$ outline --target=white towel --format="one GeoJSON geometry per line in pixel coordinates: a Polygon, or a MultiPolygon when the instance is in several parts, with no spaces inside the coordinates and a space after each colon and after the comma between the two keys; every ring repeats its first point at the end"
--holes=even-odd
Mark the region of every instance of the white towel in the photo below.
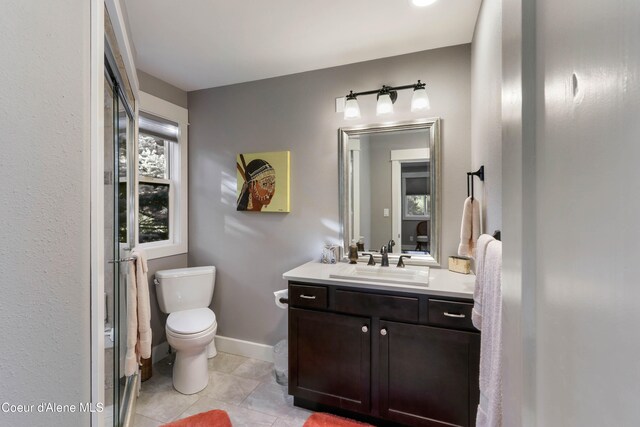
{"type": "Polygon", "coordinates": [[[465,201],[463,207],[463,211],[461,224],[460,241],[458,252],[458,256],[475,257],[476,244],[480,233],[480,209],[478,200],[469,196],[465,201]]]}
{"type": "Polygon", "coordinates": [[[141,248],[135,248],[132,252],[132,256],[136,258],[136,278],[137,300],[138,332],[138,339],[137,348],[138,358],[147,358],[151,357],[151,353],[152,333],[150,323],[150,308],[149,285],[147,273],[148,269],[146,253],[141,248]]]}
{"type": "Polygon", "coordinates": [[[124,372],[125,376],[131,376],[137,371],[138,365],[138,359],[136,353],[137,334],[138,330],[137,305],[137,291],[135,270],[135,266],[133,262],[128,262],[129,270],[127,277],[126,290],[126,314],[127,318],[126,327],[126,350],[124,364],[124,372]]]}
{"type": "Polygon", "coordinates": [[[475,263],[475,273],[476,275],[474,291],[474,304],[472,312],[472,322],[475,327],[480,330],[482,329],[482,301],[483,289],[485,284],[484,271],[484,262],[487,245],[491,242],[495,240],[493,237],[487,234],[482,234],[479,238],[477,244],[475,263]]]}
{"type": "Polygon", "coordinates": [[[136,372],[140,363],[140,358],[149,358],[151,355],[151,344],[150,309],[149,294],[147,274],[148,269],[146,255],[143,250],[136,248],[131,252],[131,256],[135,258],[135,262],[129,262],[129,273],[127,277],[126,295],[127,299],[127,345],[124,365],[124,370],[125,376],[131,376],[136,372]]]}
{"type": "Polygon", "coordinates": [[[482,327],[480,357],[480,372],[479,376],[480,398],[476,422],[476,427],[502,427],[502,335],[501,331],[502,303],[501,289],[502,277],[502,242],[494,240],[487,244],[483,265],[483,274],[484,285],[482,291],[482,327]]]}

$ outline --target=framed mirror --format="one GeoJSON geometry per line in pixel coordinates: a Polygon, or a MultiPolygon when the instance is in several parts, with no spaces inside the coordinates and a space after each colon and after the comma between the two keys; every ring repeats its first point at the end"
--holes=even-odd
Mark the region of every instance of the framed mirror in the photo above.
{"type": "Polygon", "coordinates": [[[340,221],[341,237],[346,255],[351,241],[357,241],[359,248],[359,256],[365,258],[364,253],[380,253],[381,247],[393,241],[389,255],[390,260],[402,254],[410,255],[411,259],[404,261],[408,264],[440,266],[440,240],[441,236],[440,217],[441,155],[440,118],[433,118],[382,124],[358,126],[339,129],[339,165],[340,221]]]}

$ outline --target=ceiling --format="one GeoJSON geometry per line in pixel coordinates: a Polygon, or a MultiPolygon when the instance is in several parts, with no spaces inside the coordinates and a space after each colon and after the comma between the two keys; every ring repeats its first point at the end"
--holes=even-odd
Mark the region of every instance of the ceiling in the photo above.
{"type": "Polygon", "coordinates": [[[428,7],[418,8],[412,5],[409,0],[255,0],[248,2],[236,0],[124,0],[136,54],[136,67],[183,90],[189,91],[285,75],[471,42],[481,0],[440,0],[428,7]]]}

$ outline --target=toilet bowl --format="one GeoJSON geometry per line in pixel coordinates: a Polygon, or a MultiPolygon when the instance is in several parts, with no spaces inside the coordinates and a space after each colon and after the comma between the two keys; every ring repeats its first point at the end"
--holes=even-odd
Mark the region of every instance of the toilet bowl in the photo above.
{"type": "Polygon", "coordinates": [[[214,313],[209,308],[200,308],[171,313],[167,320],[165,331],[169,345],[176,350],[176,357],[173,370],[173,384],[175,389],[184,394],[191,394],[199,392],[208,385],[208,362],[209,348],[216,334],[217,324],[214,313]]]}
{"type": "Polygon", "coordinates": [[[204,389],[208,384],[208,364],[207,359],[216,355],[216,351],[214,339],[217,329],[216,317],[213,311],[208,308],[212,299],[215,281],[215,267],[197,267],[183,269],[165,270],[156,272],[156,280],[158,301],[161,311],[168,314],[165,330],[168,343],[176,352],[176,357],[173,369],[173,385],[176,390],[184,394],[194,394],[204,389]]]}

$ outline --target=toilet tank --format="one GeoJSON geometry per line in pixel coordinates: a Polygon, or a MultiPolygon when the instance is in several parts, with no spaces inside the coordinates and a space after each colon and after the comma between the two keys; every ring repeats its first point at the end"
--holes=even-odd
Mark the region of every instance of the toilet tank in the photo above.
{"type": "Polygon", "coordinates": [[[156,292],[159,305],[162,312],[167,313],[191,309],[209,307],[211,302],[215,283],[215,272],[216,270],[214,266],[185,268],[156,271],[155,276],[156,292]]]}

